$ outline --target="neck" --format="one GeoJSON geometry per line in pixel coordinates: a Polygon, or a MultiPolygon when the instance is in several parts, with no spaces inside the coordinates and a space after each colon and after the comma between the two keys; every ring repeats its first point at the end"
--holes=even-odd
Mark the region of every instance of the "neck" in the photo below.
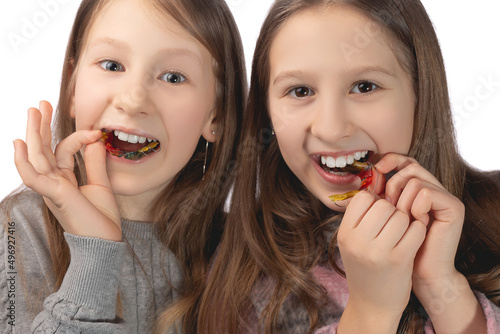
{"type": "Polygon", "coordinates": [[[153,218],[152,215],[152,207],[155,198],[146,194],[140,194],[142,195],[131,196],[127,196],[115,195],[119,209],[120,209],[121,217],[128,220],[144,222],[151,222],[153,218]]]}

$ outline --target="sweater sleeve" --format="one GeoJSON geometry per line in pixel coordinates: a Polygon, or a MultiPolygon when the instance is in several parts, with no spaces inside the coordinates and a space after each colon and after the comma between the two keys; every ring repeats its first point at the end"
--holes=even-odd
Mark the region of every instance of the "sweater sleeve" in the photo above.
{"type": "Polygon", "coordinates": [[[71,262],[60,289],[45,300],[43,311],[37,315],[31,327],[32,333],[77,333],[88,332],[111,333],[126,333],[125,324],[116,315],[116,304],[121,260],[125,249],[123,243],[113,242],[95,238],[82,237],[64,233],[71,251],[71,262]]]}
{"type": "Polygon", "coordinates": [[[41,211],[43,200],[37,194],[27,193],[21,196],[8,211],[0,210],[0,333],[22,334],[31,333],[126,333],[125,323],[116,314],[116,309],[119,275],[126,247],[124,243],[65,234],[65,238],[69,246],[71,255],[70,264],[59,290],[54,290],[55,281],[50,253],[41,211]]]}
{"type": "Polygon", "coordinates": [[[476,292],[476,296],[478,300],[484,311],[487,323],[488,334],[495,334],[500,333],[500,307],[492,303],[484,294],[476,292]]]}

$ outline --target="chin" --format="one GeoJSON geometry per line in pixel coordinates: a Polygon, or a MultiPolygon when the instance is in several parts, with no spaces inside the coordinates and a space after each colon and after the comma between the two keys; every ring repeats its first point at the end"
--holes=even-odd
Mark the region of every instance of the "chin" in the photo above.
{"type": "Polygon", "coordinates": [[[147,189],[144,189],[144,184],[142,184],[137,180],[130,180],[130,178],[122,177],[111,177],[110,180],[112,192],[116,195],[123,196],[136,196],[141,194],[147,191],[147,189]]]}

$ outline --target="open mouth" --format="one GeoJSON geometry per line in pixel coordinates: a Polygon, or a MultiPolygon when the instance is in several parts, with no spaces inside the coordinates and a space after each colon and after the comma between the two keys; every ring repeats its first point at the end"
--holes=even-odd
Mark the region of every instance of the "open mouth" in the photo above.
{"type": "Polygon", "coordinates": [[[128,134],[124,132],[116,130],[112,131],[106,129],[102,129],[102,135],[100,140],[104,142],[107,151],[113,156],[130,160],[139,160],[160,150],[160,142],[154,139],[128,134]]]}
{"type": "Polygon", "coordinates": [[[342,156],[335,158],[329,156],[325,156],[321,155],[319,161],[319,165],[327,172],[332,174],[343,175],[347,175],[348,173],[355,174],[359,174],[359,164],[363,164],[367,162],[370,155],[370,151],[362,151],[346,156],[342,156]]]}
{"type": "Polygon", "coordinates": [[[372,182],[373,177],[372,164],[368,161],[371,153],[370,151],[360,151],[351,155],[334,158],[329,156],[321,156],[319,160],[319,165],[328,173],[342,176],[350,174],[358,176],[361,180],[361,187],[357,190],[356,190],[341,194],[337,194],[329,196],[329,199],[334,202],[341,201],[351,198],[360,191],[368,188],[368,187],[372,182]]]}

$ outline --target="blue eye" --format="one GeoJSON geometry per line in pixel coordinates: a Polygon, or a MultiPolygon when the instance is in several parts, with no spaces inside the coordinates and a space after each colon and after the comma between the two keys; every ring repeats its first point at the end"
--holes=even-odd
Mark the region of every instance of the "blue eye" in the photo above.
{"type": "Polygon", "coordinates": [[[163,73],[160,77],[160,80],[166,81],[166,82],[174,84],[179,84],[185,81],[186,79],[184,76],[179,73],[173,72],[168,72],[164,74],[163,73]]]}
{"type": "Polygon", "coordinates": [[[288,93],[289,94],[293,97],[298,98],[303,98],[314,95],[315,94],[313,90],[307,87],[294,87],[296,88],[292,88],[288,93]]]}
{"type": "Polygon", "coordinates": [[[104,60],[100,62],[99,63],[99,64],[104,70],[114,72],[122,72],[123,70],[123,66],[117,62],[115,61],[108,60],[104,60]]]}
{"type": "Polygon", "coordinates": [[[371,93],[375,91],[379,88],[376,84],[373,83],[368,81],[366,81],[362,82],[356,83],[351,91],[351,93],[360,94],[367,94],[371,93]]]}

